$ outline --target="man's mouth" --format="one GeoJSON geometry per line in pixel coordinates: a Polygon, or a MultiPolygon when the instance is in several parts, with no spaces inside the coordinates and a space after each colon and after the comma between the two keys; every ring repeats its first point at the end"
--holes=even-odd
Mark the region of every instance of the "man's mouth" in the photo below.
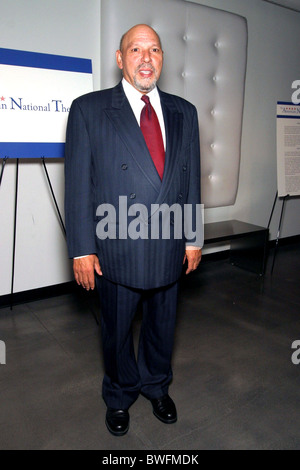
{"type": "Polygon", "coordinates": [[[155,71],[151,68],[152,69],[146,68],[139,68],[138,71],[139,75],[143,78],[149,78],[153,75],[155,71]]]}

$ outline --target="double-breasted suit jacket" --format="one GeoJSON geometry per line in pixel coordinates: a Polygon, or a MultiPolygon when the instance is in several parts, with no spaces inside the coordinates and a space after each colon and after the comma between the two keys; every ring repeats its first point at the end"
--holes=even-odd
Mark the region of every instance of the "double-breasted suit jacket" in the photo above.
{"type": "MultiPolygon", "coordinates": [[[[142,237],[136,239],[119,235],[119,210],[120,196],[126,197],[128,209],[134,204],[142,204],[148,209],[148,215],[143,222],[149,227],[151,226],[151,204],[166,205],[180,204],[183,208],[185,204],[200,205],[200,166],[198,122],[196,108],[184,99],[159,91],[166,132],[166,150],[164,176],[161,181],[148,150],[143,135],[124,92],[121,82],[114,88],[87,94],[76,99],[72,104],[68,121],[65,160],[66,195],[65,202],[65,210],[67,237],[70,258],[94,253],[98,256],[104,277],[113,282],[127,286],[146,289],[168,285],[178,280],[181,274],[186,242],[183,229],[181,238],[173,238],[174,226],[171,212],[170,223],[170,239],[152,239],[150,229],[148,238],[142,237]],[[101,204],[111,204],[116,210],[116,237],[101,239],[96,234],[98,220],[97,209],[101,204]]],[[[133,217],[128,217],[129,224],[133,217]]]]}

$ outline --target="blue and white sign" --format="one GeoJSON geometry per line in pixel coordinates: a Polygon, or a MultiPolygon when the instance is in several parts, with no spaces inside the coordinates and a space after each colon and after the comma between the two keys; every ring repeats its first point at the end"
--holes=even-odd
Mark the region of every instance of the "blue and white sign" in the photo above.
{"type": "Polygon", "coordinates": [[[6,49],[0,48],[0,158],[8,157],[13,158],[60,158],[64,156],[64,149],[66,126],[69,111],[72,101],[77,97],[93,90],[92,71],[92,65],[91,60],[6,49]]]}

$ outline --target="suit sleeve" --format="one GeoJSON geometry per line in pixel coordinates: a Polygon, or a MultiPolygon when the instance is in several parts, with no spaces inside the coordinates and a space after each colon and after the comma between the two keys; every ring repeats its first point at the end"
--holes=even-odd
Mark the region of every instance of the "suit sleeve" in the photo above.
{"type": "Polygon", "coordinates": [[[186,246],[194,246],[200,248],[202,248],[204,241],[204,233],[203,218],[201,202],[201,186],[200,163],[200,153],[199,130],[198,118],[196,108],[194,106],[193,108],[192,128],[190,150],[190,165],[189,186],[187,200],[188,207],[185,211],[185,226],[186,246]]]}
{"type": "Polygon", "coordinates": [[[68,251],[70,258],[96,253],[96,247],[94,221],[94,209],[93,200],[94,188],[92,176],[92,155],[89,137],[87,128],[83,113],[76,99],[72,104],[69,115],[67,128],[65,152],[65,216],[67,239],[68,251]]]}

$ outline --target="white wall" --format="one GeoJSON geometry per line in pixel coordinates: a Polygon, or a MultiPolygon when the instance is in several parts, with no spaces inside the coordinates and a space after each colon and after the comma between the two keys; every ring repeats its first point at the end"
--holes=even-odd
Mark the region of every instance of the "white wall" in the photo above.
{"type": "MultiPolygon", "coordinates": [[[[248,58],[241,158],[240,180],[237,200],[235,206],[205,210],[206,222],[210,222],[235,218],[260,225],[267,226],[276,190],[276,101],[291,101],[291,83],[300,77],[300,32],[299,28],[300,14],[260,0],[196,0],[201,4],[237,13],[247,18],[249,35],[248,58]]],[[[91,58],[93,62],[95,90],[100,87],[100,0],[0,0],[1,16],[0,47],[80,57],[91,58]]],[[[54,209],[41,166],[34,161],[20,164],[19,204],[15,280],[15,292],[62,283],[71,279],[70,265],[68,261],[64,238],[54,209]]],[[[7,163],[0,191],[0,296],[10,292],[14,192],[14,163],[7,163]]],[[[286,237],[300,234],[299,198],[293,198],[287,202],[281,236],[286,237]]],[[[49,171],[60,206],[63,210],[63,162],[48,163],[49,171]]],[[[271,225],[271,239],[276,238],[281,202],[277,206],[271,225]]]]}

